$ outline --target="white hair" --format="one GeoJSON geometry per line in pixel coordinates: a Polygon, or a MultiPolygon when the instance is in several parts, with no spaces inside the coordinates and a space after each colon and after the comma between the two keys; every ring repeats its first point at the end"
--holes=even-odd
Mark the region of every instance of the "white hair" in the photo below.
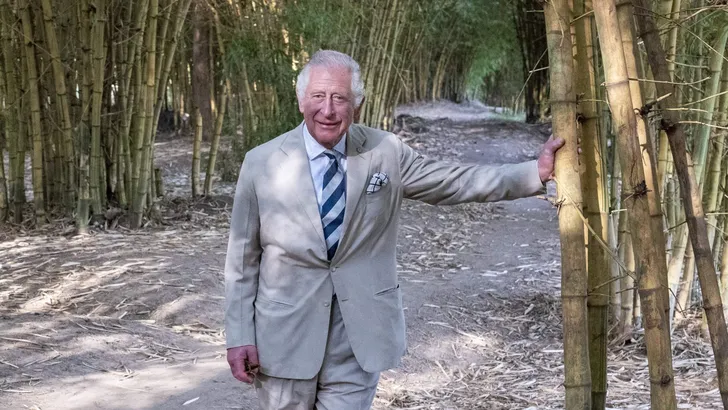
{"type": "Polygon", "coordinates": [[[303,101],[308,84],[312,67],[341,68],[347,68],[351,74],[351,90],[354,96],[355,102],[355,108],[360,106],[364,98],[364,85],[361,76],[360,66],[353,58],[343,53],[332,50],[318,50],[311,58],[298,75],[296,87],[296,93],[299,101],[303,101]]]}

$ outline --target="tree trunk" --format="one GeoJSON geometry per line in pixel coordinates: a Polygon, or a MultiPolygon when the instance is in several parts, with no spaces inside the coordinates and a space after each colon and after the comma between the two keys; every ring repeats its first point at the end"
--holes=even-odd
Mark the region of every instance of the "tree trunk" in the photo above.
{"type": "Polygon", "coordinates": [[[624,181],[631,193],[624,201],[632,228],[632,238],[637,268],[636,269],[644,323],[651,389],[652,408],[663,410],[676,409],[676,404],[669,329],[669,321],[667,317],[666,266],[665,255],[655,246],[657,239],[652,226],[642,154],[637,133],[637,123],[633,108],[626,63],[614,0],[603,0],[593,4],[603,59],[611,63],[604,66],[608,97],[617,132],[617,144],[619,149],[624,181]]]}
{"type": "Polygon", "coordinates": [[[555,173],[559,192],[559,226],[561,239],[563,320],[566,409],[591,409],[591,378],[589,364],[589,329],[587,319],[587,292],[588,288],[584,244],[584,227],[581,217],[582,195],[577,148],[576,107],[576,95],[571,85],[574,77],[571,36],[569,30],[564,30],[572,20],[567,0],[553,0],[544,4],[545,17],[550,64],[551,98],[553,121],[553,133],[566,141],[566,145],[557,153],[555,173]]]}

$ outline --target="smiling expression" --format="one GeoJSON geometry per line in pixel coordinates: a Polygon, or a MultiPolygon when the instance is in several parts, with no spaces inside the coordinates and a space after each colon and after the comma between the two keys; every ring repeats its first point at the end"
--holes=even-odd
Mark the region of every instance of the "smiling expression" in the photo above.
{"type": "Polygon", "coordinates": [[[351,72],[346,67],[311,67],[310,77],[303,98],[299,100],[299,110],[303,114],[305,123],[310,133],[317,142],[328,149],[332,149],[338,143],[353,121],[355,113],[355,99],[351,87],[351,72]]]}

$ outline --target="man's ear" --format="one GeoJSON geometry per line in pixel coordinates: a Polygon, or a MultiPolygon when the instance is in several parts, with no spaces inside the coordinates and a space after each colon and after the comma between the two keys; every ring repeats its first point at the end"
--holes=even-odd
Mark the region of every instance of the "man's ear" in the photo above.
{"type": "Polygon", "coordinates": [[[354,116],[353,121],[354,123],[358,123],[360,118],[361,110],[363,106],[365,101],[365,97],[364,97],[359,105],[359,106],[354,109],[354,116]]]}

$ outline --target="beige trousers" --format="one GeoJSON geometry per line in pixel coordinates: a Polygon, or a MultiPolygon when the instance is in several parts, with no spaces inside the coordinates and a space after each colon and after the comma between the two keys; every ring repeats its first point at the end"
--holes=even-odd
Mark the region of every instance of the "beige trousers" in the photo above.
{"type": "Polygon", "coordinates": [[[370,410],[374,398],[380,373],[368,373],[360,367],[351,348],[339,307],[338,301],[334,298],[332,305],[328,339],[323,364],[317,376],[309,380],[281,379],[259,374],[256,378],[255,386],[262,410],[370,410]]]}

